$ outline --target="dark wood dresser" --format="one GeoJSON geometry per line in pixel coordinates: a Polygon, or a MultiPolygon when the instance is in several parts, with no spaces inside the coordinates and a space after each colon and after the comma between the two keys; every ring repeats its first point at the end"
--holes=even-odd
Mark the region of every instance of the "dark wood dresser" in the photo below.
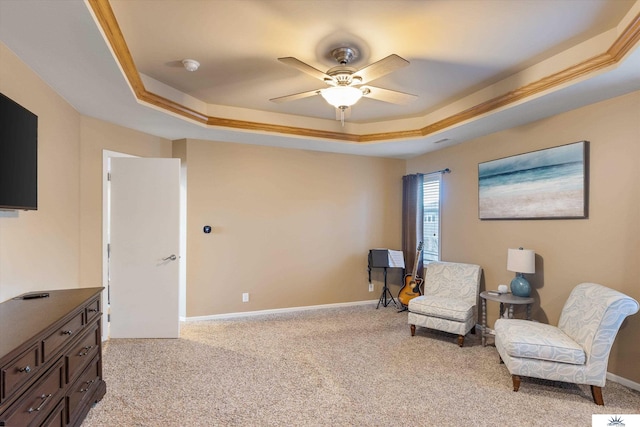
{"type": "Polygon", "coordinates": [[[101,293],[104,287],[45,291],[49,296],[44,298],[24,299],[20,296],[0,304],[0,426],[54,426],[58,427],[79,426],[94,403],[100,401],[106,392],[106,385],[102,377],[101,293]]]}

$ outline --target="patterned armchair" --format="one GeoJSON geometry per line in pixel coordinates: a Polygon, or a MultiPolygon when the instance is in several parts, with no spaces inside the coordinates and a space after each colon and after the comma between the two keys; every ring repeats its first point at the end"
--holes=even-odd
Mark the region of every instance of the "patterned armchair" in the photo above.
{"type": "Polygon", "coordinates": [[[415,335],[416,326],[439,330],[450,333],[458,334],[458,345],[462,348],[465,335],[474,328],[477,320],[477,305],[481,272],[480,266],[471,264],[440,262],[432,262],[427,266],[424,282],[424,295],[411,299],[408,306],[409,311],[408,319],[411,329],[411,336],[415,335]]]}
{"type": "Polygon", "coordinates": [[[495,344],[501,359],[505,364],[512,376],[514,391],[518,391],[520,384],[520,376],[532,377],[551,380],[590,385],[594,402],[599,405],[604,405],[601,388],[605,385],[608,360],[611,347],[621,324],[626,317],[638,312],[639,306],[637,301],[617,291],[592,283],[582,283],[574,288],[564,306],[557,327],[551,325],[516,319],[498,319],[495,324],[495,344]]]}

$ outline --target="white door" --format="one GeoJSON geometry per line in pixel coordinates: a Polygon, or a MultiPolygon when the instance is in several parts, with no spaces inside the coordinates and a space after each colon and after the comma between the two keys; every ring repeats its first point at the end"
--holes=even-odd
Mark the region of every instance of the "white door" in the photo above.
{"type": "Polygon", "coordinates": [[[110,338],[177,338],[179,334],[179,279],[180,163],[180,159],[132,158],[111,158],[111,178],[110,273],[110,338]]]}

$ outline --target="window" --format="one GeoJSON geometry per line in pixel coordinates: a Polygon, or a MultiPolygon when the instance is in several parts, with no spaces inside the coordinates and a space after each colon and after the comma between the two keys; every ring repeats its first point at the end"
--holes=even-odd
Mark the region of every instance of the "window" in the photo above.
{"type": "Polygon", "coordinates": [[[429,174],[424,176],[423,190],[423,204],[424,208],[423,225],[423,237],[424,241],[423,254],[423,262],[426,266],[430,261],[440,261],[440,196],[441,178],[442,174],[440,172],[429,174]]]}

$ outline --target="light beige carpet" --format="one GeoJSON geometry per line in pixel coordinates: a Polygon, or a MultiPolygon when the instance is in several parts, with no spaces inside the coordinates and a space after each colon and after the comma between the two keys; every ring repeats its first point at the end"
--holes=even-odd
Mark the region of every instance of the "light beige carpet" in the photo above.
{"type": "Polygon", "coordinates": [[[391,306],[377,310],[369,305],[183,324],[180,340],[110,340],[104,347],[104,378],[107,384],[107,395],[90,412],[82,426],[419,426],[449,425],[454,426],[590,426],[592,413],[619,414],[640,413],[640,393],[609,381],[603,390],[605,407],[595,406],[588,387],[523,378],[519,393],[513,392],[511,378],[493,346],[482,347],[479,336],[468,335],[463,348],[457,346],[455,336],[419,328],[415,337],[411,337],[406,313],[398,313],[391,306]]]}

